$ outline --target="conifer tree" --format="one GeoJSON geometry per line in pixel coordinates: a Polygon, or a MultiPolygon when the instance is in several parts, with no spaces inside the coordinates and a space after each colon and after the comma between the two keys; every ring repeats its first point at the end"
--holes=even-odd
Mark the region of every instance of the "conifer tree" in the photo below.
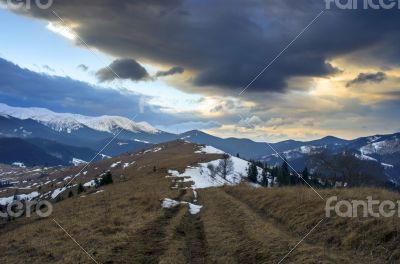
{"type": "Polygon", "coordinates": [[[85,191],[85,188],[84,187],[81,183],[78,185],[77,192],[79,194],[85,191]]]}
{"type": "Polygon", "coordinates": [[[302,178],[305,180],[303,181],[309,182],[309,177],[310,175],[307,167],[306,166],[302,172],[302,178]]]}
{"type": "Polygon", "coordinates": [[[287,162],[285,158],[285,160],[280,168],[279,170],[278,168],[278,180],[279,184],[283,186],[292,184],[291,183],[291,177],[289,167],[287,162]]]}
{"type": "Polygon", "coordinates": [[[113,183],[113,180],[112,175],[110,171],[109,171],[103,176],[102,177],[100,181],[100,186],[111,184],[113,183]]]}
{"type": "Polygon", "coordinates": [[[251,161],[251,162],[248,168],[248,179],[249,181],[254,183],[258,183],[258,170],[257,166],[254,161],[251,161]]]}
{"type": "Polygon", "coordinates": [[[268,175],[267,166],[264,166],[262,173],[262,185],[266,187],[268,186],[268,175]]]}

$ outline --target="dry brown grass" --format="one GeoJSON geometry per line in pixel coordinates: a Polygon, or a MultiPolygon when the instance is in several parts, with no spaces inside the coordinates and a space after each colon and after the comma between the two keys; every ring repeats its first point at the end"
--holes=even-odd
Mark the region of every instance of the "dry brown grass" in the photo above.
{"type": "MultiPolygon", "coordinates": [[[[20,219],[2,226],[0,230],[0,263],[94,263],[53,221],[53,217],[58,222],[100,263],[276,263],[324,216],[324,203],[310,189],[299,188],[257,189],[241,186],[199,190],[199,203],[204,206],[199,215],[189,215],[186,204],[169,210],[160,208],[160,200],[166,197],[191,202],[194,194],[187,188],[188,184],[181,184],[179,189],[171,189],[173,178],[165,178],[168,169],[184,170],[187,166],[216,159],[218,155],[193,154],[194,145],[180,142],[164,144],[165,150],[141,155],[127,155],[95,164],[89,171],[89,175],[80,180],[86,181],[98,171],[107,170],[113,162],[121,160],[125,162],[137,162],[127,169],[117,168],[112,172],[116,183],[104,187],[102,193],[87,193],[69,198],[55,204],[52,219],[20,219]],[[153,166],[157,166],[157,171],[153,173],[153,166]]],[[[399,224],[398,219],[345,219],[334,218],[325,220],[283,263],[398,263],[399,253],[397,248],[399,224]]],[[[349,190],[325,190],[320,193],[325,197],[336,195],[344,199],[358,198],[363,199],[369,195],[382,199],[398,200],[400,195],[377,189],[353,189],[349,190]]]]}
{"type": "MultiPolygon", "coordinates": [[[[134,165],[126,169],[118,168],[112,171],[115,183],[111,185],[103,187],[104,192],[100,193],[86,192],[68,199],[65,193],[63,201],[54,204],[54,212],[50,219],[22,218],[2,226],[0,230],[0,263],[92,263],[89,257],[53,222],[53,218],[58,222],[97,260],[102,263],[154,263],[162,259],[164,263],[186,263],[186,245],[185,236],[176,231],[187,221],[188,214],[186,206],[181,206],[176,210],[166,210],[161,208],[160,203],[161,199],[166,198],[179,199],[191,201],[192,193],[187,190],[171,189],[171,178],[165,178],[168,169],[176,169],[182,171],[187,165],[216,159],[215,155],[194,155],[194,145],[180,142],[173,142],[163,145],[164,151],[127,155],[94,164],[88,169],[89,175],[77,180],[83,182],[88,181],[90,177],[108,169],[112,163],[117,161],[128,162],[137,161],[134,165]],[[153,172],[153,166],[157,166],[157,172],[153,172]],[[123,180],[119,180],[119,175],[124,175],[123,180]]],[[[77,167],[60,176],[70,175],[77,172],[77,167]]]]}
{"type": "MultiPolygon", "coordinates": [[[[334,252],[348,252],[358,257],[364,256],[379,263],[399,263],[399,252],[398,247],[400,240],[400,223],[398,217],[388,218],[365,218],[361,217],[355,218],[343,218],[333,215],[329,218],[325,218],[325,204],[311,189],[299,187],[268,189],[252,189],[246,186],[223,188],[227,194],[245,204],[255,212],[263,219],[274,224],[277,228],[296,236],[301,237],[317,224],[319,220],[324,219],[320,226],[312,233],[306,241],[314,245],[322,246],[326,250],[330,250],[334,252]]],[[[348,200],[366,200],[369,195],[375,199],[396,201],[400,199],[399,194],[380,189],[366,188],[357,189],[347,189],[319,190],[318,192],[324,197],[338,196],[339,199],[348,200]]]]}

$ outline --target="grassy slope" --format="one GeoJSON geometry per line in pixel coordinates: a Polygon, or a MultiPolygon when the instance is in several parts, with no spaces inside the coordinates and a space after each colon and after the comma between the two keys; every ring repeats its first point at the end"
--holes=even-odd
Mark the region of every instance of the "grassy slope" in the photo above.
{"type": "MultiPolygon", "coordinates": [[[[51,219],[23,219],[0,226],[0,263],[94,263],[53,221],[54,217],[99,263],[277,263],[324,215],[324,204],[312,190],[303,188],[255,189],[244,186],[218,188],[199,191],[200,204],[204,205],[199,215],[191,216],[184,205],[171,210],[161,209],[159,201],[165,197],[192,202],[193,195],[190,189],[174,190],[171,178],[165,178],[167,169],[177,169],[181,171],[188,165],[216,159],[218,155],[193,154],[193,145],[173,142],[160,152],[141,155],[127,155],[113,160],[96,163],[97,167],[106,169],[114,160],[136,161],[135,165],[125,170],[113,171],[115,183],[104,188],[104,193],[87,194],[83,197],[75,196],[55,204],[55,209],[51,219]],[[153,165],[157,165],[157,173],[153,172],[153,165]],[[120,179],[119,174],[125,174],[120,179]]],[[[283,263],[397,263],[400,254],[395,245],[399,242],[398,234],[399,222],[395,219],[355,219],[326,219],[283,263]]],[[[363,198],[374,193],[374,198],[399,199],[398,195],[386,191],[369,189],[321,191],[324,198],[337,193],[342,198],[363,198]]]]}
{"type": "MultiPolygon", "coordinates": [[[[238,186],[205,190],[199,193],[206,204],[202,214],[210,214],[207,218],[206,230],[207,236],[214,236],[215,246],[220,245],[219,249],[214,252],[214,258],[222,258],[223,262],[241,262],[253,257],[255,263],[278,263],[283,256],[282,252],[287,252],[297,244],[320,220],[324,219],[321,223],[300,245],[286,260],[286,263],[399,263],[399,253],[398,244],[400,240],[399,233],[400,224],[397,218],[382,219],[360,218],[352,219],[335,217],[326,219],[324,209],[325,204],[311,189],[302,188],[252,189],[246,186],[238,186]],[[223,234],[227,237],[222,237],[214,234],[223,234]],[[229,261],[224,261],[226,257],[230,257],[229,261]]],[[[357,199],[364,200],[370,195],[377,199],[397,201],[400,197],[398,194],[376,189],[353,189],[349,190],[332,190],[318,191],[325,197],[336,195],[341,199],[357,199]]]]}

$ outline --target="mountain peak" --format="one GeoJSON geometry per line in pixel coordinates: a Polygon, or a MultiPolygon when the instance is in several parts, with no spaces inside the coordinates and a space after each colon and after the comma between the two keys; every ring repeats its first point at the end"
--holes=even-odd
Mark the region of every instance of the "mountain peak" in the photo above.
{"type": "Polygon", "coordinates": [[[135,122],[126,117],[116,116],[107,116],[107,115],[96,117],[86,116],[78,114],[64,113],[57,113],[48,109],[32,107],[28,108],[7,106],[9,105],[0,103],[0,115],[8,117],[12,117],[24,120],[31,119],[41,123],[57,131],[65,131],[70,132],[84,127],[88,127],[95,130],[104,132],[115,133],[116,130],[123,129],[131,132],[138,133],[142,132],[154,134],[159,133],[159,131],[146,122],[135,122]]]}
{"type": "Polygon", "coordinates": [[[211,136],[206,133],[199,130],[192,130],[179,134],[179,136],[183,138],[186,137],[190,137],[201,136],[206,135],[211,136]]]}
{"type": "Polygon", "coordinates": [[[322,138],[320,139],[322,140],[341,140],[343,139],[333,136],[326,136],[322,138]]]}

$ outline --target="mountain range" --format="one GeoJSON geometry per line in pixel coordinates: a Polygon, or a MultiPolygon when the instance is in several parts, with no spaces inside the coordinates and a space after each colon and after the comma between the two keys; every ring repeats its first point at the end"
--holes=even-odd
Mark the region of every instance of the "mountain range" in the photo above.
{"type": "Polygon", "coordinates": [[[116,156],[129,151],[133,151],[147,148],[154,144],[180,139],[194,143],[210,145],[233,155],[239,155],[244,158],[265,161],[271,166],[282,164],[282,157],[286,158],[296,170],[303,170],[309,155],[316,151],[328,150],[333,153],[350,152],[361,160],[375,161],[385,168],[386,176],[393,181],[399,182],[400,176],[399,170],[400,164],[400,133],[388,135],[377,135],[349,140],[328,136],[321,139],[310,141],[301,141],[289,140],[276,143],[257,142],[243,138],[221,138],[196,130],[190,131],[180,134],[173,134],[156,129],[146,122],[135,122],[125,117],[113,116],[92,117],[74,114],[52,112],[48,109],[12,107],[4,104],[0,104],[0,148],[2,152],[0,156],[0,163],[24,162],[28,165],[35,164],[63,165],[72,164],[74,159],[88,161],[100,151],[98,159],[110,156],[116,156]],[[24,155],[27,153],[36,153],[36,155],[24,155]],[[42,160],[33,156],[42,156],[42,160]],[[18,147],[12,148],[13,143],[18,147]]]}

